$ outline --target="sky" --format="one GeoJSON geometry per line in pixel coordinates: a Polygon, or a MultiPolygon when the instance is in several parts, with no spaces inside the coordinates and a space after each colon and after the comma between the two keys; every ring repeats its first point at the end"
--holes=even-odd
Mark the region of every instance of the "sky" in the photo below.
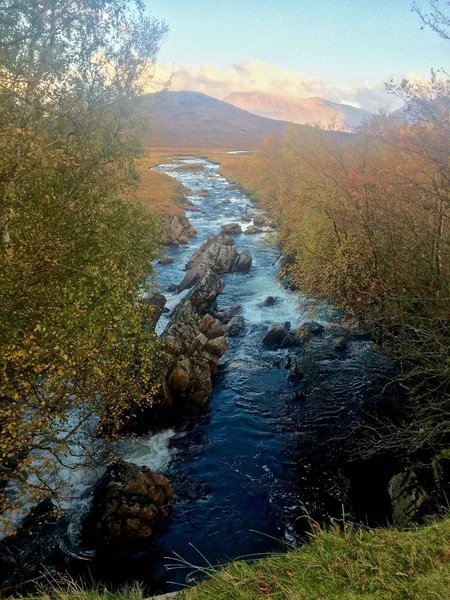
{"type": "MultiPolygon", "coordinates": [[[[173,73],[172,89],[191,89],[222,98],[232,92],[247,91],[269,92],[296,97],[321,96],[333,101],[347,103],[371,110],[381,107],[395,107],[399,103],[385,92],[384,83],[392,78],[399,81],[404,77],[425,79],[433,68],[449,67],[450,42],[443,40],[428,29],[422,29],[419,17],[411,11],[411,0],[147,0],[147,5],[154,16],[167,22],[170,32],[161,52],[162,73],[173,73]]],[[[419,5],[427,7],[427,0],[418,0],[419,5]]]]}

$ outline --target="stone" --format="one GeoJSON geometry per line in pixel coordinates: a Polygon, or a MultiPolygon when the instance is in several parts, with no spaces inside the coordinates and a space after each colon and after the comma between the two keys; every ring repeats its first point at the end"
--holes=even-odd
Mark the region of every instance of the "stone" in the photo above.
{"type": "Polygon", "coordinates": [[[172,283],[173,284],[169,284],[168,288],[167,286],[167,291],[171,293],[178,292],[178,286],[176,284],[172,283]]]}
{"type": "Polygon", "coordinates": [[[246,251],[241,254],[238,253],[234,239],[230,236],[222,233],[218,235],[211,235],[193,255],[186,266],[187,273],[178,287],[180,292],[191,287],[200,281],[209,272],[218,274],[234,272],[238,271],[247,273],[251,266],[252,260],[250,253],[246,251]]]}
{"type": "Polygon", "coordinates": [[[158,265],[166,265],[171,264],[174,262],[174,258],[169,256],[162,256],[157,262],[158,265]]]}
{"type": "Polygon", "coordinates": [[[270,296],[268,296],[262,304],[263,307],[270,307],[275,305],[278,301],[278,297],[270,296]]]}
{"type": "Polygon", "coordinates": [[[174,497],[173,489],[165,476],[155,473],[145,466],[141,467],[121,460],[117,460],[109,465],[105,473],[95,486],[92,505],[84,524],[83,530],[85,541],[98,549],[112,549],[120,551],[124,543],[134,542],[150,539],[161,525],[170,515],[174,497]]]}
{"type": "Polygon", "coordinates": [[[260,214],[255,214],[253,218],[253,224],[258,227],[263,227],[266,223],[267,218],[260,214]]]}
{"type": "Polygon", "coordinates": [[[229,321],[224,328],[225,334],[231,337],[235,337],[243,334],[245,329],[245,319],[241,316],[233,316],[229,321]]]}
{"type": "Polygon", "coordinates": [[[159,319],[164,312],[167,299],[164,295],[158,292],[155,292],[147,298],[143,299],[143,302],[146,302],[149,306],[151,311],[150,320],[150,324],[152,328],[154,328],[159,319]]]}
{"type": "Polygon", "coordinates": [[[163,244],[170,245],[183,243],[190,238],[194,238],[197,234],[195,229],[192,226],[189,220],[185,215],[176,214],[174,215],[165,216],[166,224],[161,237],[161,239],[163,244]]]}
{"type": "Polygon", "coordinates": [[[184,235],[181,235],[178,239],[178,244],[183,245],[188,245],[189,243],[188,237],[184,235]]]}
{"type": "Polygon", "coordinates": [[[416,475],[412,470],[407,470],[393,476],[389,482],[388,488],[392,506],[393,516],[393,525],[399,528],[408,528],[423,523],[424,517],[432,513],[437,508],[432,499],[420,484],[416,475]]]}
{"type": "Polygon", "coordinates": [[[236,235],[240,234],[242,233],[242,229],[239,223],[235,222],[236,223],[223,224],[221,227],[222,232],[227,234],[236,235]]]}
{"type": "Polygon", "coordinates": [[[287,338],[289,334],[285,326],[277,323],[275,323],[270,327],[265,336],[263,340],[263,344],[273,347],[282,347],[287,338]]]}
{"type": "Polygon", "coordinates": [[[245,222],[251,222],[253,218],[252,216],[246,213],[242,216],[242,220],[245,222]]]}
{"type": "Polygon", "coordinates": [[[249,251],[243,251],[237,258],[233,267],[233,270],[237,272],[248,273],[252,265],[252,259],[251,255],[249,251]]]}
{"type": "Polygon", "coordinates": [[[229,205],[231,204],[231,200],[229,199],[225,199],[220,203],[223,205],[229,205]]]}
{"type": "Polygon", "coordinates": [[[244,234],[248,234],[246,235],[253,234],[258,234],[263,232],[263,230],[261,228],[254,225],[250,225],[245,229],[244,234]]]}
{"type": "Polygon", "coordinates": [[[206,314],[202,319],[199,326],[200,332],[204,334],[208,339],[213,339],[224,335],[224,330],[219,320],[214,318],[211,314],[206,314]]]}
{"type": "Polygon", "coordinates": [[[322,334],[324,331],[324,327],[320,324],[316,322],[308,322],[303,324],[295,331],[295,335],[300,339],[306,342],[313,337],[322,334]]]}

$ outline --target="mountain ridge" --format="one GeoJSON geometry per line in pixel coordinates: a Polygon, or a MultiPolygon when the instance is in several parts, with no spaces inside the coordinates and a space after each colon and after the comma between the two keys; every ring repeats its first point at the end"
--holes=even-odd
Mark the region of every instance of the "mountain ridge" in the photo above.
{"type": "Polygon", "coordinates": [[[263,92],[234,92],[223,99],[228,103],[256,115],[277,120],[292,122],[298,124],[315,124],[319,123],[325,128],[331,123],[352,130],[356,128],[367,118],[372,115],[369,111],[349,105],[336,103],[316,96],[307,98],[296,98],[263,92]]]}

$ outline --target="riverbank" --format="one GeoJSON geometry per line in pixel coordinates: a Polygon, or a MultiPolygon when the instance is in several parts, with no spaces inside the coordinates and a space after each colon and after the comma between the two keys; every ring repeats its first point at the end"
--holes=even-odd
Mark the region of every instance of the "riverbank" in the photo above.
{"type": "MultiPolygon", "coordinates": [[[[256,562],[234,562],[221,569],[206,568],[208,578],[202,583],[177,595],[177,600],[256,600],[262,598],[276,598],[280,600],[315,600],[320,599],[357,600],[448,600],[450,596],[450,519],[446,518],[425,527],[403,532],[394,529],[376,530],[357,530],[336,521],[335,529],[325,531],[315,528],[309,543],[298,550],[266,557],[256,562]]],[[[104,591],[84,591],[78,588],[67,591],[54,590],[33,598],[33,600],[142,600],[144,596],[141,588],[136,585],[115,594],[104,591]]]]}

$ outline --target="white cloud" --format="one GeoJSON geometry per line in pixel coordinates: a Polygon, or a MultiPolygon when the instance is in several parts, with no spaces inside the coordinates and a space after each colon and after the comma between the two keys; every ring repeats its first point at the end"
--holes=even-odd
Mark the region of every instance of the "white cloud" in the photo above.
{"type": "Polygon", "coordinates": [[[381,107],[389,107],[394,109],[402,103],[385,91],[384,81],[357,80],[349,81],[344,85],[326,81],[255,59],[251,59],[239,64],[233,64],[225,68],[220,68],[208,63],[197,66],[181,65],[171,68],[166,65],[159,65],[159,69],[162,79],[167,79],[168,75],[173,74],[171,90],[189,90],[202,92],[211,96],[222,99],[233,92],[249,92],[253,91],[270,93],[301,98],[316,96],[322,97],[335,102],[344,103],[374,111],[381,107]]]}

